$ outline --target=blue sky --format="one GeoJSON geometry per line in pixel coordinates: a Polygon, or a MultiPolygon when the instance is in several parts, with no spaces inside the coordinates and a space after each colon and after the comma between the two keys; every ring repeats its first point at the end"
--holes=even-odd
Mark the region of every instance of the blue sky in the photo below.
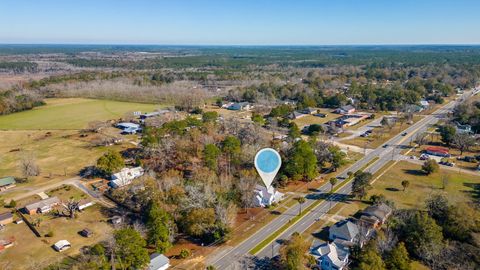
{"type": "Polygon", "coordinates": [[[1,0],[0,5],[0,43],[77,43],[100,44],[169,44],[216,45],[319,45],[342,44],[480,44],[480,1],[476,0],[296,0],[100,0],[1,0]]]}

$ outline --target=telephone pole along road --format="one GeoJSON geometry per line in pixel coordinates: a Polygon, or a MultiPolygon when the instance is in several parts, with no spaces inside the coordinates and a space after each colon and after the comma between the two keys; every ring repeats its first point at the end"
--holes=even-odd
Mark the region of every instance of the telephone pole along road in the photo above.
{"type": "MultiPolygon", "coordinates": [[[[339,180],[337,186],[343,185],[336,193],[331,195],[324,201],[319,204],[301,218],[255,255],[261,258],[275,256],[278,252],[281,240],[287,240],[295,232],[302,233],[317,221],[316,220],[329,211],[331,207],[335,206],[338,200],[346,196],[351,193],[352,184],[351,180],[344,185],[345,179],[348,179],[348,172],[355,172],[363,168],[378,156],[378,160],[369,166],[365,171],[369,172],[373,174],[379,170],[399,152],[409,146],[410,138],[414,139],[419,134],[426,131],[429,127],[437,122],[455,107],[457,101],[452,101],[444,106],[410,126],[400,133],[408,132],[406,136],[398,134],[383,145],[375,149],[337,176],[339,180]]],[[[236,262],[248,256],[249,252],[261,242],[283,226],[299,213],[299,205],[296,204],[239,244],[226,252],[218,255],[207,260],[207,265],[212,265],[219,269],[229,269],[236,262]]],[[[306,196],[306,201],[303,205],[304,210],[317,201],[319,197],[330,191],[330,184],[326,183],[319,188],[306,196]]],[[[465,93],[463,97],[458,99],[462,101],[470,96],[471,91],[465,93]]]]}

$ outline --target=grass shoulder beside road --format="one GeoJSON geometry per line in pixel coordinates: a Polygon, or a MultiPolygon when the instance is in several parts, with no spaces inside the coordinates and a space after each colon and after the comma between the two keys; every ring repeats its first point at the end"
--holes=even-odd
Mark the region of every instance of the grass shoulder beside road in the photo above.
{"type": "MultiPolygon", "coordinates": [[[[299,221],[313,209],[321,203],[325,201],[325,199],[321,199],[316,201],[303,210],[301,214],[294,217],[281,227],[266,238],[256,246],[249,251],[250,254],[254,255],[262,250],[279,236],[289,228],[299,221]]],[[[351,175],[332,190],[332,193],[337,191],[343,187],[349,182],[353,179],[353,175],[351,175]]],[[[377,161],[380,158],[376,157],[371,160],[359,170],[362,171],[364,170],[377,161]]]]}

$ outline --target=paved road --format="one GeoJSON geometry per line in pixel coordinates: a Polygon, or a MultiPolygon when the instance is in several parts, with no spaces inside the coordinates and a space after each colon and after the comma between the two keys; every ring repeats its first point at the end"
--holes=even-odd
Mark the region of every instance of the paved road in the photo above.
{"type": "MultiPolygon", "coordinates": [[[[377,156],[379,160],[369,166],[366,171],[374,173],[380,169],[414,139],[417,134],[426,131],[427,128],[436,122],[455,106],[455,102],[451,102],[412,125],[405,130],[406,136],[397,135],[387,142],[388,147],[380,147],[372,151],[365,156],[339,175],[339,181],[337,185],[342,185],[346,178],[348,172],[355,172],[364,167],[377,156]]],[[[206,263],[213,265],[218,269],[231,269],[233,264],[248,255],[249,251],[269,236],[291,220],[299,211],[299,205],[297,204],[289,209],[285,212],[238,245],[215,256],[210,257],[206,263]]],[[[314,209],[293,225],[272,242],[274,243],[255,255],[260,258],[267,257],[278,254],[279,245],[284,239],[288,239],[293,232],[303,232],[316,222],[315,220],[324,214],[340,200],[351,192],[351,182],[349,182],[332,195],[325,201],[316,206],[314,209]]],[[[306,196],[306,201],[303,205],[304,210],[330,190],[330,185],[326,183],[316,191],[306,196]]]]}

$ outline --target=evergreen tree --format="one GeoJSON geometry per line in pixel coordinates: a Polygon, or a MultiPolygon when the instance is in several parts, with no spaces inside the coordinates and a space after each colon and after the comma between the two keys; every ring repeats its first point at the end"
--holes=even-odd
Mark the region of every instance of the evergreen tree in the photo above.
{"type": "Polygon", "coordinates": [[[146,219],[147,235],[148,243],[154,246],[157,252],[162,253],[166,252],[172,245],[171,240],[170,229],[170,225],[172,222],[172,217],[164,210],[160,208],[158,204],[152,201],[149,206],[146,219]]]}
{"type": "Polygon", "coordinates": [[[410,262],[409,255],[406,248],[404,243],[402,242],[401,242],[396,245],[388,255],[386,262],[387,268],[393,270],[410,270],[411,268],[410,262]]]}
{"type": "Polygon", "coordinates": [[[216,171],[217,169],[217,160],[220,154],[220,150],[216,145],[212,144],[206,144],[204,148],[203,155],[204,153],[204,161],[206,166],[212,170],[216,171]]]}
{"type": "Polygon", "coordinates": [[[295,180],[305,179],[310,181],[318,175],[317,159],[309,143],[301,140],[296,142],[290,152],[285,166],[285,172],[287,175],[295,180]]]}
{"type": "Polygon", "coordinates": [[[145,240],[141,237],[140,233],[135,230],[131,228],[124,228],[114,232],[115,246],[115,256],[116,262],[120,265],[122,269],[142,269],[148,264],[150,260],[147,249],[145,248],[146,244],[145,240]]]}

